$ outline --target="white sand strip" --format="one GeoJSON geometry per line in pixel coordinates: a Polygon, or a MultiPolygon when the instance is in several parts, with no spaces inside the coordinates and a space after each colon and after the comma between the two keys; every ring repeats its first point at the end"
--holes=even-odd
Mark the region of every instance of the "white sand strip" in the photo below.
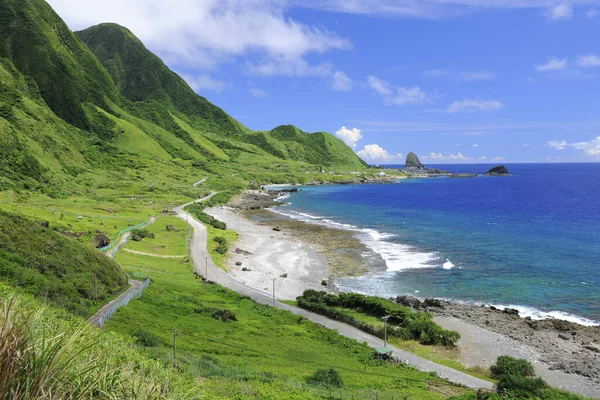
{"type": "Polygon", "coordinates": [[[276,298],[284,300],[293,300],[307,289],[327,290],[319,283],[328,276],[326,259],[309,246],[294,239],[281,232],[277,232],[268,227],[258,225],[247,219],[237,214],[228,207],[217,207],[204,210],[206,213],[227,224],[227,229],[237,231],[240,239],[230,250],[231,255],[228,265],[230,274],[243,283],[258,290],[272,292],[273,278],[276,278],[275,286],[276,298]],[[237,254],[234,249],[239,249],[252,254],[237,254]],[[282,274],[288,274],[286,278],[281,278],[282,274]],[[251,271],[241,271],[246,267],[251,271]],[[235,264],[241,262],[241,267],[235,264]]]}

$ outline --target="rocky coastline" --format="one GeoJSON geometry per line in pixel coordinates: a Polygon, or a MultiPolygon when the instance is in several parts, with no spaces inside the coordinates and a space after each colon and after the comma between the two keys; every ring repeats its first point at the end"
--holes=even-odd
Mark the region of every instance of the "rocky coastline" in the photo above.
{"type": "Polygon", "coordinates": [[[501,309],[493,306],[473,305],[434,299],[426,299],[422,300],[411,296],[398,296],[395,301],[411,308],[428,312],[438,317],[453,317],[507,337],[534,349],[540,357],[538,361],[547,365],[550,370],[556,370],[575,375],[579,375],[588,379],[600,386],[600,326],[585,326],[575,323],[557,319],[534,320],[529,317],[521,317],[518,310],[509,308],[501,309]]]}
{"type": "MultiPolygon", "coordinates": [[[[394,301],[417,310],[429,312],[441,321],[451,319],[465,323],[461,325],[451,324],[445,328],[479,329],[491,337],[497,337],[502,339],[486,339],[487,344],[501,354],[515,354],[529,359],[548,374],[559,373],[565,388],[596,398],[600,398],[600,327],[586,326],[557,319],[536,320],[521,317],[518,310],[476,305],[433,299],[422,300],[415,297],[399,296],[394,301]]],[[[257,221],[256,223],[285,234],[291,239],[308,244],[327,259],[327,271],[322,271],[332,279],[322,282],[322,290],[335,291],[335,277],[359,275],[365,272],[365,264],[361,257],[364,246],[351,231],[344,231],[285,218],[264,209],[282,204],[280,197],[303,189],[295,188],[264,191],[248,191],[234,199],[229,205],[241,216],[257,221]],[[351,268],[339,268],[348,264],[351,268]]],[[[493,361],[489,359],[485,361],[480,360],[476,365],[482,366],[493,361]]],[[[467,347],[460,352],[468,352],[467,347]]]]}

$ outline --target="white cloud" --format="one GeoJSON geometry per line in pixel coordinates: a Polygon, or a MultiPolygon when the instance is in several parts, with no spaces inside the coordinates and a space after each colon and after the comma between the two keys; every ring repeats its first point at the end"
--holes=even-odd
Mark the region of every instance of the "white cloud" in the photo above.
{"type": "Polygon", "coordinates": [[[474,157],[470,157],[466,156],[460,152],[458,152],[455,154],[449,154],[445,155],[441,153],[432,152],[428,155],[422,156],[420,158],[427,161],[436,162],[442,162],[459,163],[464,162],[468,163],[479,162],[487,162],[488,158],[484,156],[474,157]]]}
{"type": "Polygon", "coordinates": [[[583,56],[579,56],[577,60],[577,64],[581,67],[600,67],[600,56],[594,55],[587,55],[583,56]]]}
{"type": "Polygon", "coordinates": [[[353,87],[353,83],[349,76],[343,72],[338,70],[333,74],[333,78],[332,85],[333,89],[337,91],[350,91],[353,87]]]}
{"type": "Polygon", "coordinates": [[[358,151],[357,153],[361,158],[369,163],[388,163],[396,161],[400,161],[404,156],[400,153],[393,155],[386,150],[377,144],[370,144],[365,146],[362,150],[358,151]]]}
{"type": "Polygon", "coordinates": [[[358,141],[364,137],[361,134],[361,130],[356,128],[352,129],[349,129],[344,126],[342,126],[335,134],[338,138],[345,142],[348,146],[354,149],[357,145],[358,141]]]}
{"type": "Polygon", "coordinates": [[[591,9],[586,12],[586,16],[589,18],[594,18],[599,15],[600,15],[600,11],[596,9],[591,9]]]}
{"type": "Polygon", "coordinates": [[[433,95],[422,90],[418,86],[410,87],[399,87],[395,88],[387,82],[375,76],[371,75],[367,77],[368,86],[377,93],[384,97],[384,102],[389,105],[397,105],[401,106],[406,105],[415,105],[431,103],[433,102],[433,95]]]}
{"type": "Polygon", "coordinates": [[[531,9],[546,10],[549,18],[553,15],[564,18],[570,8],[569,4],[577,5],[582,4],[588,4],[595,0],[572,0],[568,3],[558,4],[559,9],[555,10],[557,6],[557,0],[422,0],[418,1],[412,0],[293,0],[294,4],[303,7],[309,7],[327,11],[348,13],[352,14],[375,15],[386,17],[394,17],[432,19],[457,16],[485,10],[520,9],[531,9]]]}
{"type": "Polygon", "coordinates": [[[554,58],[549,59],[547,63],[540,65],[536,65],[535,68],[540,72],[552,71],[563,70],[567,68],[567,59],[559,59],[556,57],[552,57],[554,58]]]}
{"type": "Polygon", "coordinates": [[[498,162],[504,161],[506,159],[503,157],[493,157],[491,160],[491,161],[498,162]]]}
{"type": "Polygon", "coordinates": [[[389,95],[393,92],[392,91],[391,85],[387,82],[377,77],[371,75],[367,77],[368,85],[375,91],[380,94],[385,95],[389,95]]]}
{"type": "Polygon", "coordinates": [[[410,88],[402,87],[397,88],[397,92],[396,95],[386,100],[386,103],[397,105],[415,105],[431,103],[433,102],[432,95],[421,90],[418,86],[415,86],[410,88]]]}
{"type": "Polygon", "coordinates": [[[474,149],[475,148],[478,148],[480,146],[477,144],[473,144],[474,149]]]}
{"type": "Polygon", "coordinates": [[[269,94],[265,91],[261,89],[255,88],[251,88],[250,87],[249,92],[253,97],[260,98],[264,98],[269,96],[269,94]]]}
{"type": "Polygon", "coordinates": [[[487,133],[480,131],[473,131],[469,132],[466,132],[461,135],[465,136],[477,136],[484,135],[487,133]]]}
{"type": "Polygon", "coordinates": [[[565,140],[557,141],[551,141],[547,142],[546,146],[553,148],[557,150],[564,150],[568,148],[573,148],[577,150],[583,151],[587,155],[593,157],[600,157],[600,136],[586,142],[580,142],[570,143],[565,140]]]}
{"type": "Polygon", "coordinates": [[[465,99],[456,101],[449,105],[446,110],[449,113],[471,112],[492,111],[496,111],[500,110],[505,107],[502,102],[495,100],[466,99],[465,99]]]}
{"type": "Polygon", "coordinates": [[[181,74],[181,76],[195,92],[203,92],[204,90],[213,91],[217,93],[221,93],[230,87],[231,85],[225,82],[214,79],[210,76],[206,74],[195,76],[187,74],[181,74]]]}
{"type": "Polygon", "coordinates": [[[303,77],[327,77],[332,75],[332,67],[330,63],[311,64],[299,57],[292,58],[276,58],[258,63],[254,63],[248,62],[247,69],[250,74],[262,76],[280,76],[303,77]]]}
{"type": "Polygon", "coordinates": [[[238,57],[264,58],[262,64],[275,59],[280,64],[288,64],[284,60],[295,64],[309,54],[323,54],[334,49],[349,50],[352,46],[351,42],[324,28],[301,23],[284,15],[288,3],[284,0],[141,0],[105,0],[100,2],[92,0],[48,0],[54,9],[65,19],[72,29],[81,29],[101,22],[112,21],[127,27],[135,34],[153,51],[157,53],[172,67],[179,66],[209,68],[223,62],[229,62],[238,57]]]}
{"type": "Polygon", "coordinates": [[[459,80],[468,82],[490,80],[495,78],[495,73],[491,71],[482,71],[476,71],[462,72],[457,75],[459,80]]]}
{"type": "Polygon", "coordinates": [[[438,77],[445,76],[449,73],[446,70],[442,69],[431,69],[433,70],[428,70],[423,72],[422,74],[427,77],[433,78],[438,77]]]}
{"type": "Polygon", "coordinates": [[[564,3],[562,4],[554,5],[547,10],[546,15],[547,19],[553,21],[563,20],[572,18],[573,14],[573,9],[570,3],[564,3]]]}

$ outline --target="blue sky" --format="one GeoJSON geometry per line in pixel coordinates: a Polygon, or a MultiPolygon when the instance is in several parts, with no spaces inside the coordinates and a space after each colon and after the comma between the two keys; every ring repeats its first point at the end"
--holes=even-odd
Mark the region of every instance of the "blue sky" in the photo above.
{"type": "Polygon", "coordinates": [[[74,30],[102,22],[117,22],[131,29],[146,45],[186,79],[194,89],[251,128],[265,131],[282,124],[293,124],[308,132],[325,130],[339,136],[369,162],[396,163],[413,150],[428,163],[471,162],[567,162],[600,161],[600,0],[561,1],[545,0],[226,0],[107,0],[100,2],[89,0],[52,0],[48,1],[74,30]]]}

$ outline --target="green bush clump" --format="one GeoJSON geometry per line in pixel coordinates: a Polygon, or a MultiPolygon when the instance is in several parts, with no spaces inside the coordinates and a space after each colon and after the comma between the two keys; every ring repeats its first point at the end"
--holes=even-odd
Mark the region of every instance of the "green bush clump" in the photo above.
{"type": "Polygon", "coordinates": [[[339,387],[343,386],[343,380],[341,376],[337,370],[333,368],[326,369],[319,369],[314,373],[307,378],[307,383],[313,385],[321,385],[327,387],[339,387]]]}
{"type": "Polygon", "coordinates": [[[213,239],[216,243],[223,244],[227,244],[227,242],[226,238],[225,238],[218,236],[213,239]]]}
{"type": "Polygon", "coordinates": [[[414,339],[425,345],[443,345],[449,347],[455,346],[460,336],[457,332],[443,329],[432,320],[432,316],[427,313],[413,311],[406,307],[378,297],[351,293],[342,293],[338,295],[328,294],[322,291],[307,290],[297,300],[300,307],[326,316],[351,325],[371,334],[380,337],[384,337],[384,329],[358,320],[350,314],[336,308],[358,309],[363,312],[378,317],[389,315],[387,334],[391,337],[395,337],[405,340],[414,339]]]}
{"type": "Polygon", "coordinates": [[[226,244],[220,244],[215,250],[218,254],[222,254],[223,255],[227,253],[229,249],[228,245],[226,244]]]}
{"type": "Polygon", "coordinates": [[[136,339],[136,343],[146,347],[155,347],[159,345],[160,341],[159,337],[154,334],[153,333],[141,328],[137,328],[132,334],[136,339]]]}
{"type": "Polygon", "coordinates": [[[142,238],[146,238],[151,237],[153,236],[151,232],[145,229],[135,229],[131,231],[133,235],[136,235],[142,238]]]}
{"type": "Polygon", "coordinates": [[[193,204],[186,207],[185,206],[185,210],[189,212],[197,219],[201,222],[212,226],[217,229],[222,230],[226,230],[227,228],[226,224],[222,222],[203,212],[203,207],[197,204],[193,204]]]}

